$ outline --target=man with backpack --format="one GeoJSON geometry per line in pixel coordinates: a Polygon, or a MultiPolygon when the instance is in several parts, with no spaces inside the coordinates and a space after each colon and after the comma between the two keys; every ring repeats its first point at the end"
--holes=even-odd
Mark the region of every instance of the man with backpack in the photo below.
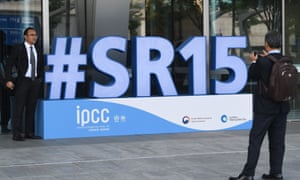
{"type": "MultiPolygon", "coordinates": [[[[248,153],[247,160],[242,171],[238,177],[230,177],[229,180],[253,180],[255,174],[255,170],[259,157],[261,146],[266,133],[268,133],[269,147],[269,160],[270,168],[268,173],[262,175],[262,179],[267,180],[283,180],[282,169],[285,147],[285,137],[286,131],[287,115],[290,109],[288,100],[291,98],[287,98],[280,100],[274,100],[267,92],[272,69],[275,63],[271,60],[270,56],[272,56],[279,61],[283,57],[280,50],[281,46],[281,35],[277,32],[268,32],[265,36],[265,44],[264,46],[265,50],[259,54],[251,53],[249,57],[251,62],[249,69],[249,78],[257,82],[258,83],[256,91],[254,95],[254,114],[252,127],[250,131],[249,140],[248,153]]],[[[288,75],[293,77],[294,75],[288,75]]]]}

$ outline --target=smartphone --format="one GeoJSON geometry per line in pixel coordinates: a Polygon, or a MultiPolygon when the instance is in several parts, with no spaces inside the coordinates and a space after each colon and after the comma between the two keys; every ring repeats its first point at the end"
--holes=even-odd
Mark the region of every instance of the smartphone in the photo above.
{"type": "Polygon", "coordinates": [[[264,53],[261,51],[254,51],[254,55],[256,56],[257,55],[259,56],[264,53]]]}

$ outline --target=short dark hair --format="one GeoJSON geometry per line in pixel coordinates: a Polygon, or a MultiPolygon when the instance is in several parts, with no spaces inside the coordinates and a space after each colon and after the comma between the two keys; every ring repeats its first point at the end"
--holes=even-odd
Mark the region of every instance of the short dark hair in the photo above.
{"type": "Polygon", "coordinates": [[[265,36],[265,42],[267,42],[270,48],[280,48],[282,43],[281,34],[279,32],[273,31],[268,32],[265,36]]]}
{"type": "Polygon", "coordinates": [[[33,30],[36,31],[35,28],[31,27],[29,27],[25,29],[23,34],[26,35],[27,35],[27,34],[29,30],[33,30]]]}

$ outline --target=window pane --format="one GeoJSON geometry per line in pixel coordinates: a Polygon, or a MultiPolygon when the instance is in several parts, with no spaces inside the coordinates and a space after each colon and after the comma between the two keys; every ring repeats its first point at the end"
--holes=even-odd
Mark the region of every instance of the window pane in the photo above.
{"type": "Polygon", "coordinates": [[[150,36],[161,36],[166,38],[175,43],[180,42],[191,36],[196,36],[194,35],[203,36],[203,4],[202,0],[146,0],[146,34],[150,36]]]}
{"type": "Polygon", "coordinates": [[[50,36],[50,40],[53,40],[54,37],[59,36],[75,36],[79,35],[78,32],[76,14],[75,1],[73,0],[49,0],[49,11],[50,36]]]}
{"type": "MultiPolygon", "coordinates": [[[[251,1],[237,0],[225,0],[221,1],[215,0],[210,0],[210,17],[211,21],[210,28],[210,34],[213,36],[247,36],[247,48],[238,50],[232,50],[228,53],[242,57],[242,59],[246,60],[245,64],[249,64],[248,57],[250,51],[262,51],[264,48],[264,37],[267,32],[271,30],[277,31],[281,32],[282,27],[281,22],[282,22],[281,15],[281,1],[267,0],[255,0],[251,1]]],[[[227,74],[222,72],[215,72],[214,77],[221,80],[227,80],[227,74]]],[[[251,82],[245,88],[245,92],[251,92],[253,89],[251,82]]]]}
{"type": "Polygon", "coordinates": [[[41,36],[41,0],[23,0],[15,1],[5,0],[0,0],[0,31],[6,35],[4,43],[8,45],[12,45],[16,43],[20,43],[23,42],[23,32],[28,26],[36,28],[41,39],[41,36]]]}
{"type": "MultiPolygon", "coordinates": [[[[285,13],[285,53],[293,58],[295,64],[299,69],[300,65],[300,24],[299,20],[300,16],[299,11],[300,5],[300,1],[294,0],[288,0],[290,1],[285,1],[285,8],[286,6],[285,13]]],[[[289,114],[289,119],[298,119],[299,121],[300,113],[300,96],[298,95],[295,100],[292,101],[291,106],[291,111],[289,114]]],[[[298,87],[298,92],[300,92],[300,90],[298,87]]]]}
{"type": "MultiPolygon", "coordinates": [[[[176,47],[187,39],[192,36],[203,36],[203,0],[146,0],[146,36],[160,36],[165,38],[169,40],[176,47]]],[[[173,77],[177,90],[179,94],[185,94],[188,92],[187,67],[188,63],[184,62],[176,55],[172,65],[170,68],[170,71],[173,77]]]]}

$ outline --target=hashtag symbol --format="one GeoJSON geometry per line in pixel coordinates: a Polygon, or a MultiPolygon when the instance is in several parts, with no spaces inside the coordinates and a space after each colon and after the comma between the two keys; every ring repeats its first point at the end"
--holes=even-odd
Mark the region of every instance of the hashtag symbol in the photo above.
{"type": "Polygon", "coordinates": [[[76,87],[78,82],[84,82],[84,72],[79,71],[79,65],[86,65],[87,58],[85,54],[80,54],[82,39],[80,38],[56,38],[52,49],[55,51],[47,56],[47,64],[51,70],[45,73],[45,82],[50,84],[49,89],[49,99],[60,99],[61,97],[66,98],[75,98],[76,91],[76,87]],[[66,86],[63,92],[63,84],[66,86]],[[69,41],[69,46],[67,45],[69,41]],[[66,51],[69,50],[69,52],[66,51]]]}

